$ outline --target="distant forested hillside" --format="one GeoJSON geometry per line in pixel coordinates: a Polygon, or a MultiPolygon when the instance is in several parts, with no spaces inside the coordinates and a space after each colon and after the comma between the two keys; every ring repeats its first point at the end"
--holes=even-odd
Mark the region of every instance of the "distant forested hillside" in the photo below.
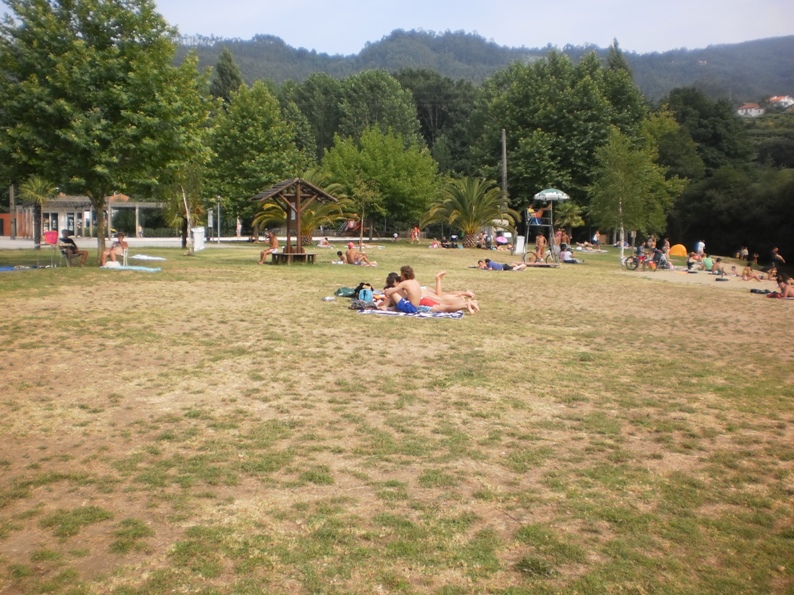
{"type": "MultiPolygon", "coordinates": [[[[197,36],[183,37],[178,59],[192,49],[198,53],[202,67],[214,66],[223,45],[229,48],[247,83],[261,79],[281,83],[288,80],[303,81],[313,72],[321,72],[340,78],[368,69],[384,69],[392,73],[404,68],[429,69],[454,79],[463,79],[477,83],[514,61],[530,61],[545,56],[552,48],[507,48],[472,33],[450,32],[439,34],[431,32],[397,30],[377,42],[369,43],[357,55],[341,56],[294,48],[273,35],[259,35],[249,40],[197,36]]],[[[642,54],[626,52],[625,57],[633,71],[635,80],[646,97],[651,100],[661,99],[674,87],[696,87],[712,99],[725,98],[737,103],[760,100],[771,95],[794,95],[794,36],[776,38],[690,50],[682,49],[660,53],[642,54]]],[[[607,50],[593,46],[566,46],[561,51],[575,59],[593,51],[605,58],[607,50]]]]}

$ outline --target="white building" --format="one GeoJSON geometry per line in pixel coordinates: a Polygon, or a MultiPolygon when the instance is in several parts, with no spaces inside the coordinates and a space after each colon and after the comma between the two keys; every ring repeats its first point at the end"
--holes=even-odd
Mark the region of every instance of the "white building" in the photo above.
{"type": "Polygon", "coordinates": [[[737,115],[744,117],[749,117],[754,118],[762,115],[766,112],[759,104],[755,103],[744,103],[737,111],[737,115]]]}
{"type": "Polygon", "coordinates": [[[794,106],[794,99],[790,96],[777,96],[769,98],[769,104],[777,108],[781,108],[785,109],[794,106]]]}

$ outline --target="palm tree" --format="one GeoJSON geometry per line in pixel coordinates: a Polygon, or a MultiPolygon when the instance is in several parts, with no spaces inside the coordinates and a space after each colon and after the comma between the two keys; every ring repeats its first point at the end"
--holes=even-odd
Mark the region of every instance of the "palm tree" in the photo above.
{"type": "Polygon", "coordinates": [[[485,227],[491,226],[496,219],[512,227],[519,216],[517,212],[507,207],[501,191],[494,181],[467,177],[449,181],[439,201],[432,205],[422,221],[423,226],[434,223],[443,223],[459,230],[463,236],[463,247],[470,248],[475,246],[478,233],[485,227]]]}
{"type": "MultiPolygon", "coordinates": [[[[352,203],[341,191],[341,185],[329,182],[327,174],[314,170],[307,170],[301,178],[314,186],[339,199],[338,202],[327,202],[315,201],[301,212],[301,227],[299,231],[301,239],[301,245],[310,245],[312,241],[312,232],[316,229],[333,225],[338,221],[347,217],[352,208],[352,203]]],[[[274,201],[267,201],[262,206],[262,210],[253,218],[253,225],[255,230],[263,227],[280,226],[286,222],[286,214],[283,207],[274,201]]]]}
{"type": "Polygon", "coordinates": [[[572,228],[585,225],[585,221],[582,216],[583,211],[582,207],[572,202],[568,201],[562,203],[554,210],[555,220],[559,227],[564,227],[569,237],[572,237],[572,228]]]}
{"type": "Polygon", "coordinates": [[[25,201],[34,203],[34,242],[36,249],[40,249],[42,235],[43,221],[43,206],[55,196],[57,189],[46,180],[38,176],[33,176],[20,185],[19,194],[21,199],[25,201]]]}

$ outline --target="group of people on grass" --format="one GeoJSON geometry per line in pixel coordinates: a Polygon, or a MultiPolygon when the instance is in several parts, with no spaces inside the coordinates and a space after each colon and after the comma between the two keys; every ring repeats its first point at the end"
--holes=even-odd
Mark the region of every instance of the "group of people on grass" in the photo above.
{"type": "MultiPolygon", "coordinates": [[[[59,240],[60,247],[63,251],[70,264],[75,257],[80,257],[79,267],[83,267],[90,253],[86,250],[80,249],[72,237],[69,229],[62,229],[62,234],[59,240]]],[[[100,266],[106,267],[109,259],[112,262],[117,262],[117,257],[123,257],[124,252],[128,247],[126,240],[126,234],[123,232],[118,232],[114,240],[100,255],[100,266]]]]}
{"type": "Polygon", "coordinates": [[[473,314],[479,311],[479,305],[472,291],[443,291],[442,286],[442,280],[447,272],[441,271],[436,276],[435,288],[431,289],[420,285],[411,266],[401,266],[400,274],[390,273],[387,277],[383,293],[384,298],[377,308],[384,310],[390,309],[400,312],[411,314],[419,312],[454,312],[465,311],[473,314]]]}
{"type": "MultiPolygon", "coordinates": [[[[347,264],[365,266],[377,266],[377,262],[371,261],[365,253],[356,249],[354,242],[349,242],[347,252],[337,251],[338,260],[333,262],[339,264],[347,264]]],[[[278,252],[279,246],[278,239],[272,231],[267,234],[268,242],[268,247],[260,252],[260,257],[257,264],[264,264],[267,257],[270,254],[278,252]]],[[[327,237],[322,239],[317,247],[324,248],[328,248],[332,247],[330,242],[327,237]]]]}

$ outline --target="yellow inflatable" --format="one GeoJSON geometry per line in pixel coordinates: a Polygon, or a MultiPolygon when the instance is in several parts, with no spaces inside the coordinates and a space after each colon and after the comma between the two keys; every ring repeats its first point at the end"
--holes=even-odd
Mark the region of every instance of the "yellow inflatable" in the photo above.
{"type": "Polygon", "coordinates": [[[673,256],[687,256],[687,251],[684,245],[680,244],[676,244],[670,248],[669,254],[673,256]]]}

